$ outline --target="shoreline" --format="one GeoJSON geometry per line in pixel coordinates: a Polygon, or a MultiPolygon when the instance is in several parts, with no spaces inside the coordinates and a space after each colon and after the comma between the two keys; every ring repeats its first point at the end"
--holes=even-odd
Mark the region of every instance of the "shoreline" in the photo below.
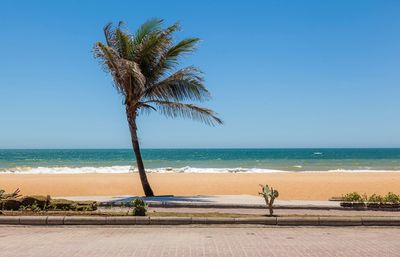
{"type": "MultiPolygon", "coordinates": [[[[200,195],[257,195],[259,191],[259,184],[268,184],[280,191],[280,200],[327,200],[331,197],[338,196],[354,191],[370,194],[385,194],[389,191],[400,194],[400,172],[370,172],[360,173],[338,172],[313,173],[295,172],[282,172],[280,173],[224,173],[220,174],[212,173],[149,173],[148,177],[153,189],[157,195],[179,195],[183,196],[200,195]]],[[[29,195],[74,196],[92,196],[143,195],[143,193],[137,173],[104,174],[100,173],[87,173],[83,174],[0,174],[0,188],[9,191],[20,188],[22,194],[29,195]]]]}
{"type": "MultiPolygon", "coordinates": [[[[147,173],[171,174],[175,173],[196,174],[258,174],[281,173],[396,173],[396,172],[400,173],[400,170],[390,169],[373,169],[369,168],[359,169],[346,169],[342,168],[323,170],[299,170],[301,169],[294,170],[284,169],[264,168],[252,167],[254,168],[234,167],[228,167],[222,168],[218,167],[212,168],[200,168],[188,166],[182,167],[172,167],[150,168],[146,169],[147,173]]],[[[62,166],[51,166],[47,167],[43,166],[35,167],[26,167],[0,168],[0,174],[23,174],[28,175],[35,174],[128,174],[137,173],[136,167],[132,169],[133,166],[125,165],[116,165],[112,166],[82,166],[78,167],[62,166]]]]}

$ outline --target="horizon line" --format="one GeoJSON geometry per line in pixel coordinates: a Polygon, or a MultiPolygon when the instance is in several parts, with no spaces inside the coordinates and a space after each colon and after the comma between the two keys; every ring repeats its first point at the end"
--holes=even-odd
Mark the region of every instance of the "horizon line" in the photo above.
{"type": "MultiPolygon", "coordinates": [[[[159,147],[161,148],[153,147],[145,147],[140,150],[192,150],[196,149],[201,150],[214,150],[212,149],[219,150],[231,149],[233,150],[238,149],[236,150],[243,149],[282,149],[400,149],[400,147],[159,147]]],[[[134,150],[131,148],[0,148],[0,150],[134,150]]]]}

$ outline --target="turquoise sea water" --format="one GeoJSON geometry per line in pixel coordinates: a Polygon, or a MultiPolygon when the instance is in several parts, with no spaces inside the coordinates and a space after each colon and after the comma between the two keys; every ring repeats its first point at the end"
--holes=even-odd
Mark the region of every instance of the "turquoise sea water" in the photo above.
{"type": "MultiPolygon", "coordinates": [[[[305,171],[347,171],[351,172],[380,171],[400,171],[400,149],[144,149],[142,152],[146,168],[153,172],[267,172],[290,171],[298,172],[305,171]]],[[[78,150],[0,150],[0,172],[25,173],[85,173],[89,172],[118,173],[131,172],[135,170],[135,164],[133,152],[129,149],[78,150]]]]}

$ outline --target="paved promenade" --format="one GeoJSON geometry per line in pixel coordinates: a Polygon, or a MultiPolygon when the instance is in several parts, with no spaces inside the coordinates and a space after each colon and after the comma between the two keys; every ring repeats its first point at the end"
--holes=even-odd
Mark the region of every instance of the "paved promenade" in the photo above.
{"type": "Polygon", "coordinates": [[[74,257],[81,256],[90,257],[105,256],[116,256],[120,257],[131,256],[239,256],[381,256],[400,256],[400,229],[394,228],[315,228],[311,227],[305,228],[236,227],[232,228],[220,227],[110,227],[24,227],[0,226],[0,257],[7,257],[52,257],[57,256],[74,257]]]}
{"type": "MultiPolygon", "coordinates": [[[[211,204],[234,205],[260,205],[264,206],[265,204],[263,198],[259,196],[249,195],[209,195],[205,196],[174,196],[152,197],[144,197],[143,199],[150,203],[167,203],[190,204],[211,204]]],[[[339,202],[325,201],[317,201],[295,200],[281,200],[277,199],[275,202],[275,206],[285,206],[298,207],[302,206],[315,207],[327,207],[333,208],[341,206],[339,202]]],[[[53,197],[56,198],[64,198],[72,200],[94,200],[100,202],[113,202],[117,201],[128,202],[138,197],[135,196],[85,196],[75,197],[72,196],[68,197],[53,197]]]]}

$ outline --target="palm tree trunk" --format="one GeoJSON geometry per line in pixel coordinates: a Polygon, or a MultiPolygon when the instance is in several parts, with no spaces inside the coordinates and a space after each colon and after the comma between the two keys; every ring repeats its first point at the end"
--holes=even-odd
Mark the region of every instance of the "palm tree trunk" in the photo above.
{"type": "Polygon", "coordinates": [[[154,196],[153,190],[152,189],[148,181],[143,162],[140,150],[139,142],[137,134],[136,118],[136,114],[131,115],[132,112],[127,112],[128,120],[131,136],[132,144],[136,159],[139,174],[143,190],[146,196],[154,196]]]}

